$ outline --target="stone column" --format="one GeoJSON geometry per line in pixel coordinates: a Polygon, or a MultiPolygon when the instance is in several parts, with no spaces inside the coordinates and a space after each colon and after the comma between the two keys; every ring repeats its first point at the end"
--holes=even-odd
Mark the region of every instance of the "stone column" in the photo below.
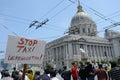
{"type": "Polygon", "coordinates": [[[110,59],[110,55],[111,51],[110,53],[110,47],[108,45],[108,55],[110,59]]]}
{"type": "Polygon", "coordinates": [[[103,45],[103,51],[104,59],[106,59],[105,53],[106,51],[105,52],[105,47],[103,45]]]}
{"type": "Polygon", "coordinates": [[[93,61],[94,56],[93,45],[91,45],[91,55],[93,61]]]}
{"type": "Polygon", "coordinates": [[[99,49],[97,48],[99,48],[97,44],[96,47],[96,52],[98,60],[100,60],[99,51],[99,49]]]}
{"type": "Polygon", "coordinates": [[[68,59],[69,61],[68,56],[69,56],[68,51],[68,47],[66,43],[65,48],[65,52],[64,56],[65,60],[65,65],[66,63],[68,67],[68,59]]]}
{"type": "Polygon", "coordinates": [[[95,49],[95,45],[93,45],[93,48],[94,60],[96,60],[96,56],[95,49]]]}
{"type": "Polygon", "coordinates": [[[100,45],[99,48],[100,60],[101,60],[103,56],[102,55],[102,47],[100,45]]]}
{"type": "Polygon", "coordinates": [[[109,55],[108,53],[109,57],[109,60],[113,60],[112,59],[111,57],[112,57],[110,49],[110,46],[109,49],[109,55]]]}
{"type": "Polygon", "coordinates": [[[104,59],[103,50],[103,46],[101,46],[101,48],[102,60],[104,59]]]}
{"type": "Polygon", "coordinates": [[[106,59],[108,62],[108,53],[109,55],[108,50],[108,46],[105,46],[106,50],[106,59]]]}
{"type": "Polygon", "coordinates": [[[92,52],[91,45],[89,45],[89,49],[90,59],[92,56],[92,52]]]}

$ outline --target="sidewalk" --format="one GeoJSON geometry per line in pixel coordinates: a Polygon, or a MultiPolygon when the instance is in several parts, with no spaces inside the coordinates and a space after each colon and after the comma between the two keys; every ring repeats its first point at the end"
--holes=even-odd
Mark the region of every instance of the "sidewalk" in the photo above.
{"type": "MultiPolygon", "coordinates": [[[[56,76],[59,80],[63,80],[63,79],[60,74],[57,74],[56,76]]],[[[97,77],[98,76],[95,76],[95,80],[98,80],[97,77]]],[[[73,80],[72,77],[71,75],[71,80],[73,80]]]]}

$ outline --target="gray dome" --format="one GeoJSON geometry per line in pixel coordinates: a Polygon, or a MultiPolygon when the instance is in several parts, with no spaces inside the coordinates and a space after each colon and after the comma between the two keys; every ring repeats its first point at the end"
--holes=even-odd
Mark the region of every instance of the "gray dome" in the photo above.
{"type": "Polygon", "coordinates": [[[80,2],[78,2],[78,8],[77,6],[78,9],[74,16],[72,18],[71,23],[69,29],[69,34],[79,35],[84,36],[82,35],[87,36],[97,36],[97,32],[96,34],[97,30],[97,28],[95,23],[89,15],[82,10],[82,5],[81,7],[80,2]]]}
{"type": "Polygon", "coordinates": [[[88,14],[84,12],[77,12],[73,17],[71,21],[71,27],[79,24],[86,24],[87,22],[87,24],[91,23],[95,23],[94,22],[88,14]]]}

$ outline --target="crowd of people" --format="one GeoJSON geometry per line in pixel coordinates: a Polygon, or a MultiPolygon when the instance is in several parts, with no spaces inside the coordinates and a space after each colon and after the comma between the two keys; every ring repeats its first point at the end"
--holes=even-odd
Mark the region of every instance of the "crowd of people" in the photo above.
{"type": "MultiPolygon", "coordinates": [[[[67,67],[68,66],[63,66],[63,68],[60,72],[60,74],[59,72],[60,76],[64,79],[62,80],[120,80],[120,69],[118,66],[117,68],[117,63],[115,62],[111,62],[111,65],[109,65],[105,67],[103,67],[103,64],[98,64],[98,68],[97,68],[90,62],[86,62],[88,63],[84,65],[82,64],[81,64],[78,66],[77,62],[73,62],[71,67],[72,68],[68,70],[67,67]],[[97,76],[97,79],[95,79],[95,76],[97,76]]],[[[42,74],[41,76],[40,71],[36,71],[34,75],[33,79],[30,79],[27,75],[26,73],[24,80],[60,80],[60,79],[56,77],[56,74],[60,71],[57,71],[57,70],[53,68],[48,68],[50,69],[44,69],[44,74],[42,74]]],[[[9,74],[8,70],[3,70],[1,71],[0,80],[23,80],[22,78],[23,74],[22,70],[18,71],[15,67],[12,73],[13,74],[9,74]]]]}
{"type": "MultiPolygon", "coordinates": [[[[59,80],[56,78],[56,75],[57,73],[55,69],[51,68],[49,69],[44,69],[44,74],[42,74],[41,76],[40,71],[35,71],[34,76],[34,77],[35,78],[31,79],[27,76],[27,74],[26,72],[24,80],[59,80]]],[[[1,73],[0,80],[23,80],[22,76],[23,78],[23,74],[21,70],[19,71],[14,69],[14,70],[11,75],[9,74],[8,70],[2,70],[1,73]]]]}
{"type": "MultiPolygon", "coordinates": [[[[94,68],[96,67],[90,62],[89,61],[86,65],[80,64],[82,65],[78,68],[77,69],[77,64],[75,61],[72,65],[72,69],[71,72],[73,80],[120,80],[120,69],[118,66],[117,68],[117,63],[115,62],[111,62],[111,64],[104,67],[103,68],[103,64],[98,64],[98,68],[94,68]],[[95,79],[95,76],[97,76],[97,79],[95,79]]],[[[67,79],[70,80],[72,79],[67,79]]],[[[65,78],[64,80],[66,80],[65,78]]]]}

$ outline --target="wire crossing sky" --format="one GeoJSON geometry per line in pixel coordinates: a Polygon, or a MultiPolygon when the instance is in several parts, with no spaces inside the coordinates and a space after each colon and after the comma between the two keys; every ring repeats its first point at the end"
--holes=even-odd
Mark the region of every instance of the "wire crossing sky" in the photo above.
{"type": "MultiPolygon", "coordinates": [[[[74,15],[77,11],[78,0],[0,0],[0,38],[1,36],[0,45],[0,51],[5,51],[6,49],[6,47],[8,35],[11,35],[23,37],[34,39],[38,39],[47,41],[48,42],[58,38],[65,35],[64,33],[67,31],[70,26],[71,20],[74,15]],[[35,29],[35,26],[29,28],[29,25],[33,22],[31,21],[36,21],[41,22],[45,20],[45,19],[49,19],[49,21],[41,27],[37,29],[35,29]]],[[[89,14],[95,23],[96,23],[98,32],[99,32],[99,36],[103,37],[104,35],[103,30],[104,32],[104,28],[109,26],[115,23],[120,22],[120,4],[119,6],[120,0],[79,0],[82,7],[85,12],[89,14]]],[[[118,27],[110,28],[117,31],[120,31],[120,26],[116,26],[118,27]]]]}

